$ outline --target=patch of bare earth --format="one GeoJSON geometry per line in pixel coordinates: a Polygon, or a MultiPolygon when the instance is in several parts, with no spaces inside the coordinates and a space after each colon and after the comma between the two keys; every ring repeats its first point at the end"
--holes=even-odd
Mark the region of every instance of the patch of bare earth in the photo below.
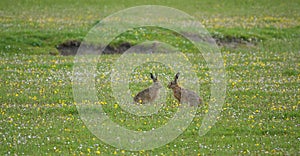
{"type": "MultiPolygon", "coordinates": [[[[56,48],[58,51],[60,55],[67,56],[72,55],[76,55],[77,51],[80,46],[82,46],[82,48],[86,49],[86,53],[92,53],[94,54],[95,52],[99,54],[121,54],[133,46],[133,44],[126,42],[121,43],[115,46],[107,45],[109,46],[104,47],[100,45],[92,45],[82,44],[81,41],[77,40],[68,40],[56,46],[56,48]]],[[[199,39],[205,42],[211,43],[215,43],[219,46],[222,47],[233,48],[237,48],[242,46],[245,47],[251,47],[255,46],[256,42],[254,41],[249,41],[243,38],[233,37],[227,37],[217,38],[217,37],[210,39],[205,39],[189,34],[186,35],[193,38],[199,39]]]]}

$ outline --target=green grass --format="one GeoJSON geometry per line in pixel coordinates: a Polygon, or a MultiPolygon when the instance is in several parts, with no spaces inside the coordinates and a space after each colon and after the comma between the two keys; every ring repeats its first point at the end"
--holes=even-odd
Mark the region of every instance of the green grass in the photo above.
{"type": "MultiPolygon", "coordinates": [[[[296,1],[285,2],[281,1],[237,1],[233,0],[223,1],[185,1],[184,5],[181,1],[124,1],[116,3],[112,1],[60,1],[42,2],[29,0],[17,2],[2,0],[0,4],[0,34],[1,38],[0,47],[0,150],[1,155],[9,154],[44,155],[98,154],[107,155],[115,154],[122,155],[235,155],[247,154],[254,155],[299,155],[300,135],[299,136],[300,74],[299,54],[300,46],[300,3],[296,1]],[[178,8],[194,16],[201,21],[212,35],[219,38],[241,38],[245,40],[255,40],[255,46],[220,47],[226,67],[227,79],[226,100],[218,121],[205,136],[199,137],[198,133],[210,96],[210,78],[207,66],[201,55],[196,54],[192,45],[183,41],[181,37],[164,30],[148,28],[137,32],[139,37],[144,33],[148,38],[135,39],[137,35],[127,32],[111,44],[118,44],[119,40],[129,41],[136,44],[146,40],[157,39],[175,46],[182,50],[198,71],[197,75],[200,80],[200,92],[205,102],[204,106],[197,110],[197,114],[190,126],[175,140],[164,146],[151,150],[134,152],[116,148],[101,141],[88,130],[81,119],[74,103],[71,78],[72,74],[74,56],[51,56],[50,52],[56,51],[55,46],[68,39],[83,39],[90,29],[101,19],[119,10],[141,4],[158,4],[178,8]]],[[[97,82],[99,102],[113,121],[129,129],[140,131],[159,127],[169,121],[178,105],[167,89],[167,106],[163,107],[155,117],[142,117],[138,118],[117,107],[115,99],[107,94],[111,93],[109,72],[120,55],[105,55],[100,58],[97,68],[98,74],[96,78],[97,82]]],[[[154,64],[140,66],[131,74],[130,89],[133,95],[152,83],[147,75],[150,70],[159,73],[159,77],[165,86],[175,72],[160,64],[154,64]],[[141,80],[137,85],[133,80],[141,80]]]]}

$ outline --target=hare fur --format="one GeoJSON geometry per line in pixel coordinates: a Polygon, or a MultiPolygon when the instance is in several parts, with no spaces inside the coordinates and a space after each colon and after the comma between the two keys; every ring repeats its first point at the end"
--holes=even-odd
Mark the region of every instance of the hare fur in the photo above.
{"type": "Polygon", "coordinates": [[[178,85],[178,80],[180,73],[177,73],[175,76],[174,80],[172,81],[168,84],[168,88],[173,90],[173,94],[176,99],[181,103],[181,102],[185,103],[189,103],[192,106],[197,106],[197,105],[202,103],[202,99],[193,91],[183,88],[182,87],[178,85]]]}
{"type": "Polygon", "coordinates": [[[142,104],[149,103],[153,102],[158,96],[160,91],[160,88],[162,88],[162,86],[160,82],[158,81],[157,77],[156,77],[151,73],[150,72],[151,79],[153,80],[153,83],[150,87],[145,89],[137,94],[134,98],[134,102],[142,104]]]}

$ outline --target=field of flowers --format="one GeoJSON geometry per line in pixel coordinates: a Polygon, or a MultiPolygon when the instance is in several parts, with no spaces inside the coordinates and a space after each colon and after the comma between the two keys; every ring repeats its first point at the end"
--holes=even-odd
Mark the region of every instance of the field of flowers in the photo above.
{"type": "MultiPolygon", "coordinates": [[[[186,130],[175,140],[161,147],[152,150],[132,151],[116,148],[103,142],[91,133],[82,120],[78,112],[73,98],[72,81],[72,76],[74,56],[49,55],[55,50],[56,45],[68,39],[82,39],[92,26],[106,16],[122,9],[137,5],[148,4],[146,1],[132,1],[117,3],[102,1],[46,1],[40,2],[32,0],[16,2],[4,0],[0,2],[1,43],[0,50],[0,155],[157,155],[239,155],[243,154],[258,155],[299,155],[300,137],[300,93],[300,2],[291,0],[290,5],[280,1],[266,1],[262,2],[248,1],[237,4],[233,1],[223,2],[213,1],[191,2],[181,6],[181,2],[164,2],[154,1],[150,4],[159,4],[177,8],[187,12],[199,19],[212,35],[229,43],[219,46],[224,60],[227,77],[226,99],[217,122],[206,135],[199,137],[198,133],[204,113],[208,110],[207,101],[197,112],[196,116],[186,130]],[[245,41],[234,46],[230,46],[230,38],[236,38],[245,41]]],[[[168,105],[156,117],[135,117],[122,110],[112,97],[106,95],[111,94],[109,72],[113,63],[121,55],[106,55],[99,58],[96,78],[99,102],[113,121],[123,126],[137,131],[148,130],[159,127],[167,122],[178,105],[172,96],[170,91],[166,89],[168,105]]],[[[171,39],[170,44],[176,45],[186,51],[186,56],[198,71],[197,75],[201,86],[201,95],[206,102],[210,97],[209,87],[210,83],[209,72],[201,55],[188,55],[192,53],[190,45],[185,46],[178,38],[168,38],[163,35],[158,35],[158,39],[163,41],[171,39]]],[[[175,74],[159,64],[151,64],[136,69],[130,80],[130,90],[134,93],[151,84],[151,80],[148,76],[148,72],[165,73],[159,75],[164,86],[175,74]],[[141,80],[141,84],[135,84],[134,80],[141,80]]],[[[157,35],[145,29],[144,34],[138,34],[134,37],[148,36],[148,39],[154,39],[157,35]]],[[[124,34],[124,39],[132,37],[128,34],[124,34]]]]}

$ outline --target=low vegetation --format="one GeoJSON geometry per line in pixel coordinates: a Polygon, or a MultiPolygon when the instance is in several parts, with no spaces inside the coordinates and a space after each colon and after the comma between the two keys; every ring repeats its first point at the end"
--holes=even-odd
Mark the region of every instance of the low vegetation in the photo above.
{"type": "MultiPolygon", "coordinates": [[[[287,3],[280,1],[245,1],[237,3],[233,0],[227,2],[211,1],[186,1],[184,6],[181,1],[167,2],[125,1],[120,4],[108,1],[34,1],[30,0],[17,2],[2,0],[0,4],[1,39],[0,46],[0,151],[1,155],[42,155],[46,154],[53,155],[113,155],[239,155],[243,154],[258,155],[299,155],[300,135],[299,115],[300,96],[299,92],[300,84],[300,13],[298,0],[287,3]],[[105,143],[91,133],[81,119],[74,102],[72,86],[72,75],[74,56],[66,56],[60,55],[56,46],[68,40],[83,40],[88,31],[101,19],[115,12],[128,7],[143,4],[156,4],[165,5],[183,10],[199,19],[219,44],[227,74],[227,86],[226,99],[217,122],[205,136],[199,136],[198,132],[203,116],[208,110],[208,101],[210,97],[210,79],[209,70],[201,54],[197,52],[191,43],[185,42],[183,38],[161,29],[155,30],[147,28],[129,31],[120,36],[110,45],[117,46],[124,42],[128,42],[133,45],[146,40],[158,40],[176,46],[184,53],[197,71],[200,87],[200,94],[204,100],[203,106],[198,109],[195,117],[189,127],[178,137],[173,141],[163,146],[152,150],[132,151],[117,148],[105,143]]],[[[113,121],[129,129],[140,131],[145,131],[160,127],[169,121],[179,105],[172,95],[170,90],[166,90],[167,106],[163,107],[157,115],[150,117],[137,117],[121,109],[113,97],[109,96],[112,92],[110,86],[110,71],[114,63],[122,54],[103,55],[98,59],[96,81],[98,92],[99,103],[113,121]]],[[[129,88],[133,95],[151,84],[149,71],[157,73],[164,86],[171,80],[177,71],[172,71],[162,64],[150,63],[138,67],[130,76],[129,88]]]]}

